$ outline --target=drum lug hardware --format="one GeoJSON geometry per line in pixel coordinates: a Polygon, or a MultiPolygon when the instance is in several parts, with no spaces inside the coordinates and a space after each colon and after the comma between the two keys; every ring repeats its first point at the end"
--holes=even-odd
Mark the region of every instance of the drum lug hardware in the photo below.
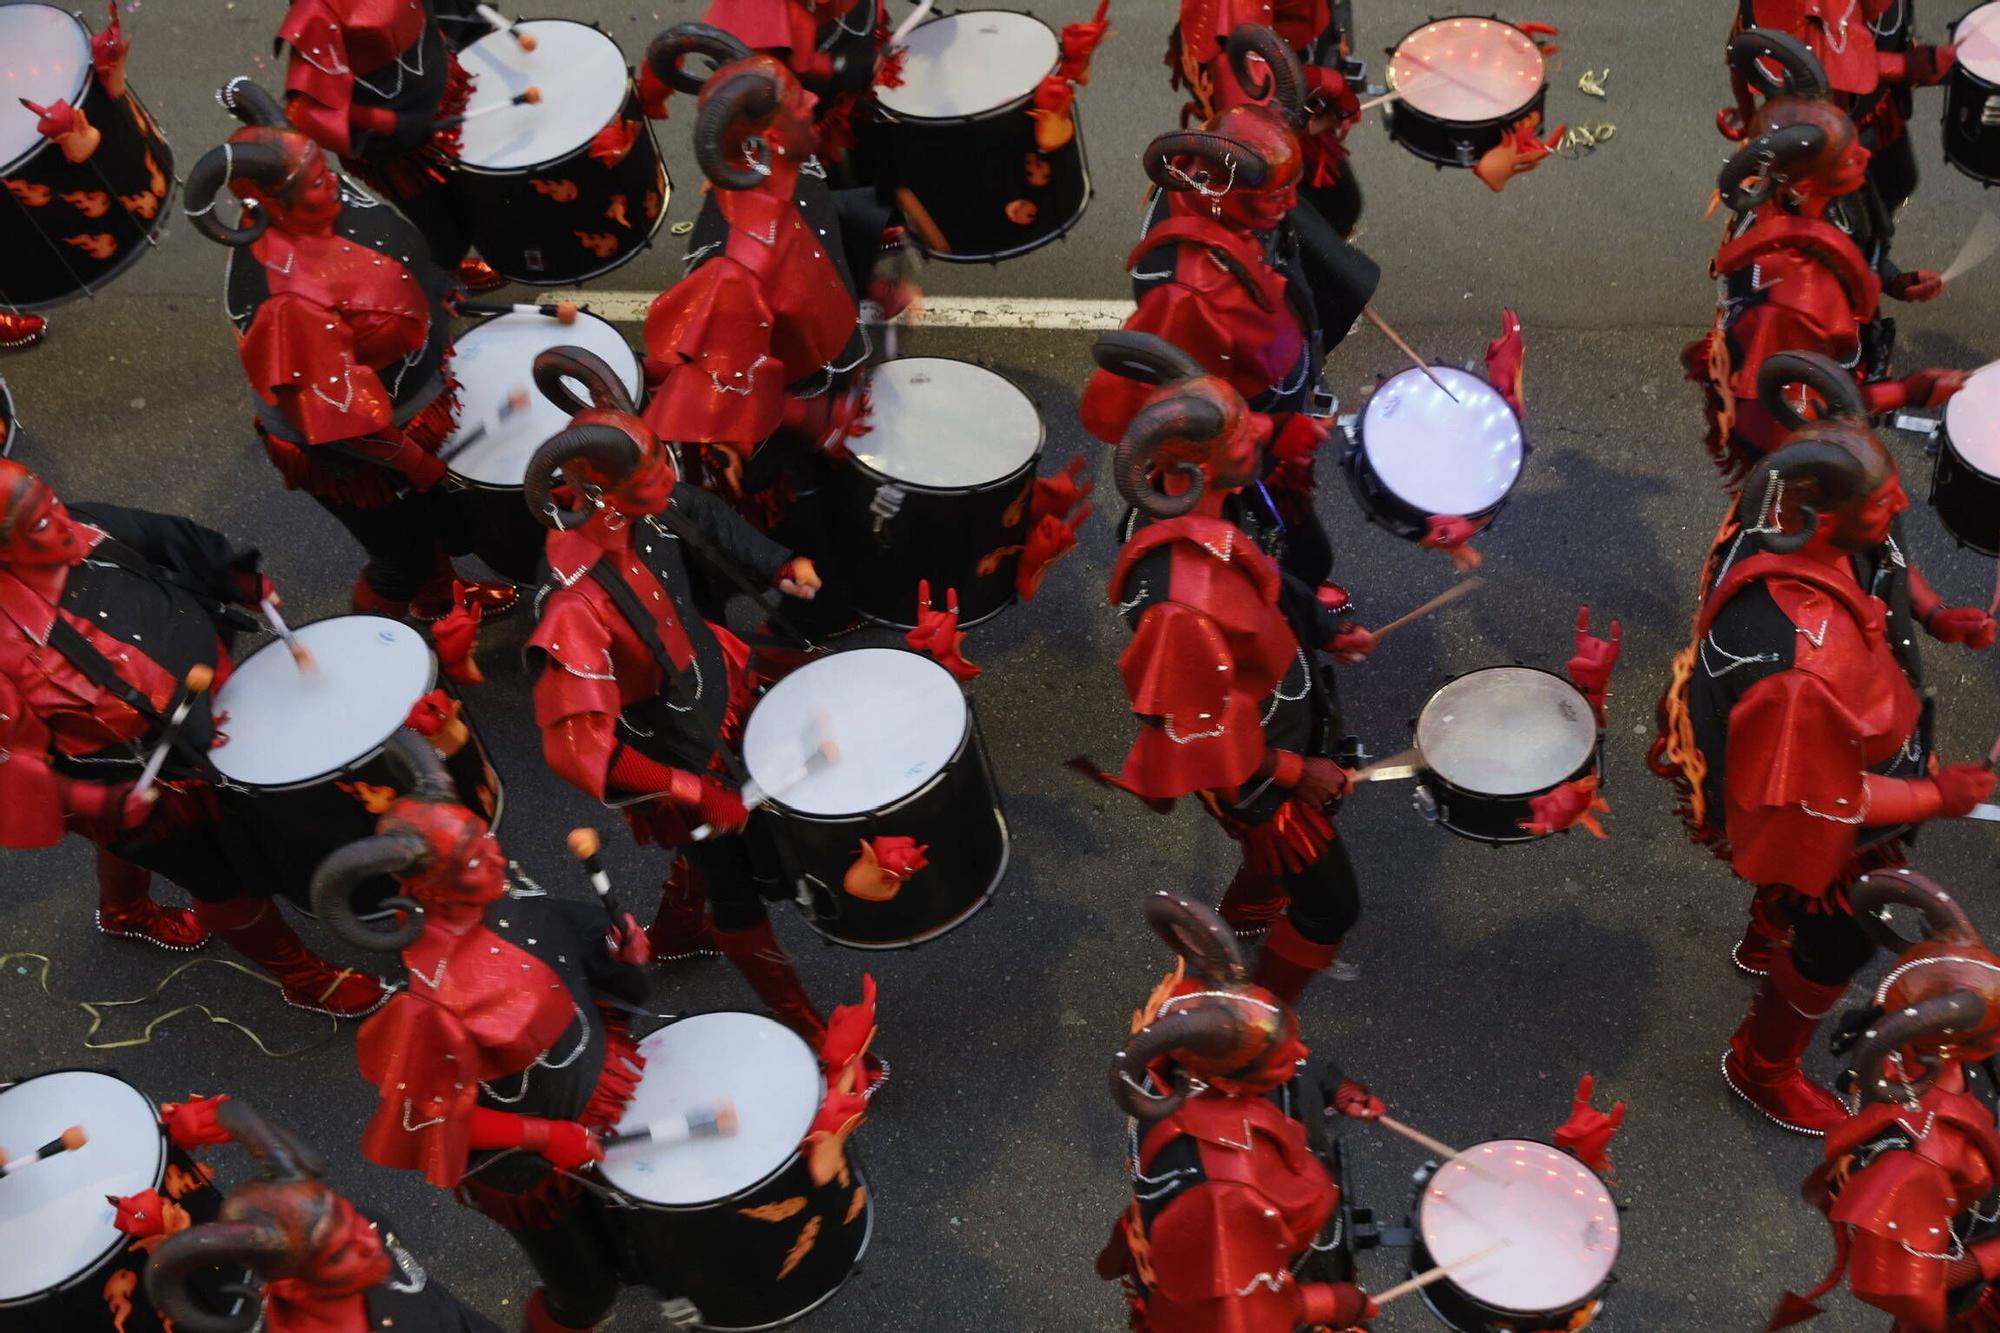
{"type": "Polygon", "coordinates": [[[872,535],[878,539],[882,537],[888,524],[898,515],[909,494],[904,488],[891,484],[879,488],[871,499],[868,512],[873,520],[872,535]]]}
{"type": "Polygon", "coordinates": [[[1425,784],[1419,782],[1413,790],[1413,804],[1421,818],[1427,822],[1436,823],[1439,819],[1439,806],[1435,796],[1425,784]]]}

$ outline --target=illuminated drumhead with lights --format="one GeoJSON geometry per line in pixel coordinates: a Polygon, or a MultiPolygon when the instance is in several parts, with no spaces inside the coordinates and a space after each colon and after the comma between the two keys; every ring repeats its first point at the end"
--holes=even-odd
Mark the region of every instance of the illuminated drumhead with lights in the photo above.
{"type": "Polygon", "coordinates": [[[1421,370],[1413,368],[1391,377],[1376,390],[1364,409],[1361,436],[1368,464],[1384,487],[1406,503],[1434,515],[1476,515],[1504,500],[1519,477],[1526,451],[1520,421],[1505,399],[1481,376],[1441,364],[1432,371],[1450,390],[1449,395],[1421,370]]]}
{"type": "Polygon", "coordinates": [[[1957,51],[1956,64],[1989,83],[2000,83],[2000,3],[1989,3],[1971,11],[1953,28],[1952,39],[1957,51]]]}
{"type": "Polygon", "coordinates": [[[1409,108],[1447,122],[1473,124],[1509,117],[1524,109],[1546,81],[1545,58],[1528,34],[1508,23],[1490,18],[1463,16],[1438,20],[1420,27],[1396,47],[1388,66],[1388,82],[1409,108]]]}
{"type": "Polygon", "coordinates": [[[1601,1179],[1574,1156],[1537,1141],[1503,1139],[1473,1145],[1440,1167],[1423,1190],[1419,1216],[1421,1234],[1433,1264],[1450,1267],[1449,1283],[1489,1307],[1527,1314],[1570,1309],[1588,1300],[1609,1279],[1620,1251],[1620,1215],[1601,1179]],[[1492,1252],[1466,1264],[1459,1261],[1491,1248],[1492,1252]]]}
{"type": "Polygon", "coordinates": [[[87,31],[71,13],[41,3],[0,4],[0,156],[0,174],[5,174],[46,142],[36,127],[38,116],[22,104],[22,98],[45,107],[63,99],[73,105],[80,104],[91,65],[87,31]]]}

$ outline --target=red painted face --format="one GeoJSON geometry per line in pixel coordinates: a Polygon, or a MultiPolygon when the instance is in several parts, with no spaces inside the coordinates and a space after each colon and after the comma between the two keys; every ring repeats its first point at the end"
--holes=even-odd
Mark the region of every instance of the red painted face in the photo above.
{"type": "Polygon", "coordinates": [[[328,1219],[313,1239],[313,1254],[301,1276],[317,1296],[329,1298],[355,1295],[381,1283],[390,1275],[391,1263],[376,1225],[360,1216],[348,1201],[335,1195],[328,1219]]]}
{"type": "Polygon", "coordinates": [[[1867,181],[1866,171],[1871,157],[1870,151],[1856,137],[1839,159],[1835,166],[1828,176],[1825,187],[1827,193],[1837,196],[1849,194],[1859,190],[1867,181]]]}
{"type": "Polygon", "coordinates": [[[339,215],[341,206],[338,177],[331,168],[324,152],[315,150],[290,191],[284,206],[293,221],[308,227],[323,227],[331,224],[339,215]]]}
{"type": "Polygon", "coordinates": [[[802,86],[793,81],[766,135],[767,141],[775,147],[783,147],[788,155],[803,157],[813,152],[818,147],[818,133],[815,121],[818,97],[802,86]]]}
{"type": "Polygon", "coordinates": [[[605,497],[612,507],[627,515],[654,514],[665,511],[678,477],[665,447],[655,446],[651,454],[630,477],[605,497]]]}
{"type": "MultiPolygon", "coordinates": [[[[414,833],[430,849],[427,867],[404,880],[403,889],[429,911],[451,915],[454,909],[478,909],[500,897],[506,889],[508,862],[500,843],[481,818],[467,808],[448,801],[435,802],[414,797],[398,800],[377,826],[382,833],[414,833]]],[[[466,919],[476,920],[479,912],[472,910],[466,919]]]]}
{"type": "Polygon", "coordinates": [[[1842,549],[1859,551],[1874,548],[1888,538],[1894,518],[1908,508],[1909,500],[1898,475],[1892,474],[1855,505],[1830,520],[1832,525],[1828,540],[1842,549]]]}
{"type": "Polygon", "coordinates": [[[0,460],[0,484],[4,484],[8,503],[6,512],[0,515],[0,564],[37,568],[76,565],[88,550],[83,526],[77,523],[51,489],[35,474],[15,463],[0,460]]]}
{"type": "Polygon", "coordinates": [[[1261,231],[1277,226],[1297,204],[1304,163],[1297,138],[1277,114],[1262,107],[1247,106],[1229,109],[1212,122],[1212,129],[1249,147],[1267,164],[1270,173],[1264,184],[1253,188],[1239,182],[1217,181],[1211,185],[1227,190],[1212,201],[1222,218],[1236,226],[1261,231]]]}

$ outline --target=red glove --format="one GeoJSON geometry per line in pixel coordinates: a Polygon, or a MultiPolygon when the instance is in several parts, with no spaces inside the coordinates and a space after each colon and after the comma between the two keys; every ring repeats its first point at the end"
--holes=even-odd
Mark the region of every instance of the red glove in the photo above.
{"type": "Polygon", "coordinates": [[[1948,644],[1963,644],[1975,650],[1984,650],[1993,646],[1996,636],[1996,621],[1985,612],[1973,606],[1953,607],[1939,605],[1922,622],[1926,630],[1938,641],[1948,644]]]}
{"type": "Polygon", "coordinates": [[[749,812],[742,799],[739,791],[717,778],[704,774],[701,779],[696,808],[702,821],[717,831],[724,832],[738,830],[747,824],[749,812]]]}
{"type": "Polygon", "coordinates": [[[1530,818],[1518,822],[1522,829],[1532,835],[1543,836],[1581,825],[1599,839],[1608,836],[1594,816],[1609,810],[1608,803],[1597,795],[1599,780],[1595,773],[1585,777],[1564,783],[1544,795],[1529,798],[1530,818]]]}
{"type": "Polygon", "coordinates": [[[1918,45],[1911,48],[1904,57],[1904,81],[1914,85],[1929,86],[1943,82],[1950,74],[1956,63],[1959,50],[1955,44],[1941,45],[1918,45]]]}
{"type": "Polygon", "coordinates": [[[1323,808],[1334,799],[1346,795],[1352,788],[1354,775],[1333,760],[1321,757],[1304,757],[1299,777],[1291,786],[1294,796],[1317,808],[1323,808]]]}
{"type": "Polygon", "coordinates": [[[1996,774],[1983,763],[1962,762],[1943,766],[1931,779],[1940,797],[1940,816],[1950,818],[1963,817],[1993,792],[1996,782],[1996,774]]]}
{"type": "Polygon", "coordinates": [[[160,1110],[170,1140],[183,1151],[191,1151],[197,1147],[233,1142],[232,1136],[216,1122],[216,1110],[231,1098],[226,1094],[212,1097],[190,1094],[185,1102],[162,1104],[160,1110]]]}
{"type": "Polygon", "coordinates": [[[114,1226],[119,1232],[138,1239],[143,1239],[165,1235],[168,1228],[167,1210],[169,1203],[157,1190],[149,1188],[137,1193],[121,1197],[106,1196],[115,1207],[114,1226]]]}
{"type": "Polygon", "coordinates": [[[441,687],[432,690],[419,698],[406,717],[404,725],[428,739],[434,739],[456,716],[457,711],[450,696],[441,687]]]}
{"type": "Polygon", "coordinates": [[[1292,413],[1277,430],[1268,447],[1277,465],[1270,477],[1271,484],[1292,492],[1309,493],[1315,488],[1314,465],[1318,451],[1330,435],[1324,421],[1303,413],[1292,413]]]}
{"type": "Polygon", "coordinates": [[[1545,38],[1559,35],[1559,29],[1556,25],[1535,21],[1528,21],[1515,24],[1519,29],[1530,37],[1545,55],[1557,53],[1562,49],[1560,45],[1546,42],[1545,38]]]}
{"type": "Polygon", "coordinates": [[[1089,83],[1089,62],[1109,29],[1107,18],[1109,0],[1101,1],[1091,21],[1065,24],[1060,33],[1061,72],[1080,85],[1089,83]]]}
{"type": "Polygon", "coordinates": [[[136,782],[110,785],[52,774],[51,779],[57,786],[58,800],[64,815],[78,831],[108,839],[141,826],[153,815],[161,788],[156,785],[143,796],[137,795],[136,782]]]}
{"type": "Polygon", "coordinates": [[[1377,641],[1375,634],[1365,626],[1349,621],[1341,624],[1325,645],[1325,649],[1335,654],[1336,661],[1342,664],[1354,664],[1366,658],[1375,648],[1377,641]]]}
{"type": "Polygon", "coordinates": [[[980,674],[982,669],[971,663],[962,655],[961,648],[965,635],[958,628],[958,601],[955,587],[946,590],[946,608],[940,611],[932,606],[930,586],[927,579],[919,581],[917,623],[905,636],[906,642],[913,650],[929,655],[962,682],[980,674]]]}
{"type": "Polygon", "coordinates": [[[446,464],[435,455],[414,448],[404,463],[404,473],[418,490],[429,490],[445,477],[448,471],[446,464]]]}
{"type": "Polygon", "coordinates": [[[471,1114],[468,1139],[470,1146],[482,1149],[519,1148],[542,1156],[558,1169],[573,1171],[585,1165],[602,1159],[602,1150],[591,1130],[576,1122],[513,1114],[478,1106],[471,1114]]]}
{"type": "Polygon", "coordinates": [[[1886,294],[1896,299],[1913,303],[1924,303],[1935,299],[1945,291],[1945,282],[1941,274],[1933,270],[1923,269],[1899,273],[1885,288],[1886,294]]]}
{"type": "Polygon", "coordinates": [[[1609,681],[1621,651],[1622,627],[1620,620],[1614,617],[1610,623],[1608,640],[1589,634],[1590,615],[1587,603],[1579,608],[1574,641],[1574,654],[1566,664],[1566,671],[1572,681],[1591,703],[1600,727],[1604,724],[1604,713],[1609,681]]]}
{"type": "Polygon", "coordinates": [[[1901,378],[1897,383],[1904,391],[1909,406],[1941,406],[1964,386],[1968,373],[1960,370],[1927,369],[1914,372],[1901,378]]]}
{"type": "Polygon", "coordinates": [[[1586,1073],[1579,1079],[1569,1118],[1554,1131],[1553,1139],[1556,1145],[1574,1154],[1595,1172],[1608,1173],[1613,1168],[1608,1153],[1609,1143],[1622,1124],[1626,1111],[1626,1103],[1622,1100],[1614,1104],[1609,1113],[1600,1112],[1593,1106],[1594,1074],[1586,1073]]]}
{"type": "Polygon", "coordinates": [[[1485,354],[1486,376],[1495,389],[1503,396],[1518,415],[1524,416],[1524,368],[1525,352],[1519,317],[1512,308],[1503,308],[1501,335],[1488,343],[1485,354]]]}
{"type": "Polygon", "coordinates": [[[274,605],[283,606],[271,577],[258,571],[247,570],[236,573],[232,578],[232,587],[238,604],[253,609],[260,609],[263,601],[269,599],[274,605]]]}
{"type": "Polygon", "coordinates": [[[1298,1289],[1303,1324],[1338,1329],[1350,1329],[1379,1312],[1376,1304],[1361,1288],[1349,1283],[1327,1283],[1312,1282],[1299,1284],[1298,1289]]]}
{"type": "Polygon", "coordinates": [[[1382,1100],[1361,1083],[1351,1079],[1343,1079],[1335,1091],[1332,1100],[1333,1109],[1346,1116],[1366,1120],[1379,1119],[1386,1111],[1386,1107],[1382,1100]]]}
{"type": "Polygon", "coordinates": [[[652,960],[649,936],[631,912],[623,913],[621,922],[607,934],[607,947],[613,958],[618,961],[636,966],[644,966],[652,960]]]}

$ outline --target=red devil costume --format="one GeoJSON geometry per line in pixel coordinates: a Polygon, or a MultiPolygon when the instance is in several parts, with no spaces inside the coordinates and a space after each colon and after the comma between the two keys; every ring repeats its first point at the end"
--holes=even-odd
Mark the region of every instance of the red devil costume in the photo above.
{"type": "Polygon", "coordinates": [[[471,224],[466,201],[451,188],[450,174],[459,150],[460,132],[455,124],[439,129],[438,122],[464,112],[474,83],[444,39],[435,0],[292,0],[274,44],[288,55],[285,108],[289,122],[339,158],[346,169],[407,214],[424,236],[433,262],[447,269],[460,264],[459,279],[475,291],[497,287],[504,282],[483,260],[467,260],[471,224]]]}
{"type": "Polygon", "coordinates": [[[181,1120],[204,1120],[206,1127],[184,1144],[185,1130],[176,1128],[175,1141],[184,1147],[234,1141],[248,1150],[257,1163],[257,1177],[231,1189],[216,1221],[174,1229],[169,1210],[134,1198],[120,1202],[119,1225],[140,1236],[160,1236],[145,1270],[146,1291],[155,1307],[185,1333],[249,1333],[258,1326],[270,1333],[499,1333],[499,1327],[465,1305],[426,1272],[385,1222],[356,1208],[322,1181],[326,1168],[318,1153],[284,1129],[269,1123],[242,1102],[225,1097],[194,1100],[186,1117],[169,1118],[170,1129],[181,1120]],[[222,1308],[214,1308],[193,1283],[206,1270],[242,1265],[263,1279],[262,1289],[243,1301],[230,1289],[222,1308]]]}
{"type": "Polygon", "coordinates": [[[1938,406],[1962,385],[1962,372],[1925,370],[1889,379],[1895,322],[1879,312],[1881,296],[1924,302],[1943,292],[1942,278],[1930,270],[1899,272],[1886,259],[1887,215],[1846,205],[1861,199],[1869,153],[1848,118],[1828,99],[1825,73],[1805,47],[1787,36],[1752,29],[1731,41],[1732,59],[1744,76],[1775,92],[1750,121],[1750,140],[1726,164],[1717,182],[1722,201],[1735,214],[1710,270],[1721,286],[1715,328],[1684,350],[1687,376],[1704,388],[1709,426],[1707,448],[1732,490],[1783,435],[1782,428],[1759,403],[1756,388],[1762,363],[1775,352],[1812,350],[1838,361],[1861,384],[1869,413],[1911,406],[1938,406]]]}
{"type": "Polygon", "coordinates": [[[775,1015],[823,1052],[827,1029],[772,931],[747,846],[738,833],[749,817],[738,790],[744,775],[736,748],[751,701],[746,646],[723,626],[704,620],[694,598],[685,548],[739,577],[810,599],[819,584],[812,563],[765,539],[708,492],[677,481],[673,456],[639,419],[613,371],[581,348],[556,348],[536,359],[536,379],[551,399],[577,415],[568,429],[544,444],[527,469],[528,503],[554,529],[546,546],[552,580],[538,596],[540,619],[527,648],[544,754],[557,774],[596,799],[621,805],[637,839],[677,850],[683,864],[668,881],[652,935],[657,951],[668,958],[719,947],[775,1015]],[[579,512],[559,509],[550,492],[566,472],[571,492],[589,499],[579,512]],[[564,378],[590,386],[595,405],[587,408],[572,397],[564,378]]]}
{"type": "MultiPolygon", "coordinates": [[[[352,596],[357,611],[438,619],[456,604],[440,484],[447,471],[436,450],[452,431],[457,404],[450,374],[449,279],[425,257],[420,237],[393,211],[346,187],[311,140],[284,127],[275,103],[252,83],[238,78],[224,90],[225,103],[249,124],[200,160],[190,173],[185,204],[198,231],[232,249],[226,295],[244,369],[258,398],[257,429],[288,487],[306,491],[352,534],[370,556],[352,596]],[[246,203],[244,225],[230,226],[214,215],[216,197],[225,184],[246,203]]],[[[516,592],[507,584],[472,584],[468,599],[486,616],[512,606],[516,592]]]]}
{"type": "Polygon", "coordinates": [[[452,800],[450,780],[427,741],[403,731],[391,748],[416,781],[383,815],[376,835],[331,854],[314,879],[314,908],[337,934],[361,948],[401,953],[410,984],[359,1031],[356,1051],[362,1075],[381,1090],[377,1110],[362,1136],[363,1151],[373,1162],[420,1172],[504,1226],[526,1252],[542,1283],[528,1303],[528,1333],[591,1328],[609,1312],[621,1287],[611,1242],[594,1202],[569,1175],[602,1156],[597,1134],[619,1123],[643,1064],[622,1017],[648,994],[646,937],[629,916],[608,936],[602,909],[511,884],[508,861],[483,819],[452,800]],[[371,926],[356,918],[355,891],[383,873],[397,878],[404,918],[397,926],[371,926]]]}
{"type": "Polygon", "coordinates": [[[1987,948],[1953,894],[1907,870],[1868,875],[1851,890],[1857,916],[1901,955],[1875,991],[1871,1005],[1844,1019],[1857,1113],[1826,1136],[1823,1162],[1805,1182],[1804,1197],[1827,1216],[1834,1233],[1836,1262],[1824,1281],[1804,1298],[1788,1292],[1768,1327],[1787,1328],[1821,1312],[1812,1303],[1846,1278],[1856,1298],[1895,1316],[1894,1333],[1992,1333],[2000,1328],[2000,1239],[1990,1202],[2000,1185],[2000,1147],[1991,1059],[2000,1047],[2000,958],[1987,948]],[[1925,928],[1914,946],[1875,919],[1875,913],[1893,904],[1917,908],[1925,928]]]}
{"type": "Polygon", "coordinates": [[[1133,419],[1113,464],[1117,488],[1143,519],[1118,556],[1107,591],[1135,633],[1119,667],[1141,729],[1116,782],[1153,803],[1195,794],[1243,849],[1243,861],[1221,904],[1222,916],[1246,935],[1268,929],[1257,981],[1291,1004],[1318,970],[1331,963],[1360,910],[1354,871],[1328,811],[1352,777],[1332,756],[1345,744],[1338,701],[1316,657],[1321,649],[1355,661],[1373,647],[1373,636],[1313,588],[1285,574],[1229,516],[1240,491],[1256,479],[1258,427],[1238,394],[1167,344],[1123,332],[1100,340],[1100,360],[1122,362],[1128,374],[1149,363],[1158,387],[1133,419]]]}
{"type": "Polygon", "coordinates": [[[237,836],[219,804],[207,753],[216,730],[208,693],[188,689],[188,676],[199,667],[220,687],[231,669],[228,644],[236,631],[257,624],[240,609],[273,594],[255,552],[187,519],[100,504],[68,510],[39,478],[15,462],[0,460],[0,754],[0,846],[48,847],[73,830],[98,845],[101,929],[178,948],[193,947],[212,931],[280,981],[290,1004],[345,1016],[368,1013],[387,995],[377,979],[332,967],[305,948],[267,895],[277,876],[249,838],[237,836]],[[195,898],[194,913],[162,908],[148,898],[148,873],[156,870],[195,898]],[[162,743],[170,745],[158,785],[142,799],[134,790],[148,759],[162,743]]]}
{"type": "Polygon", "coordinates": [[[1944,607],[1903,550],[1894,521],[1907,504],[1893,460],[1866,426],[1859,395],[1842,370],[1820,357],[1784,353],[1766,360],[1763,384],[1765,408],[1799,429],[1759,465],[1708,555],[1692,643],[1676,658],[1653,755],[1654,768],[1675,783],[1690,832],[1759,890],[1751,928],[1739,957],[1770,962],[1762,987],[1722,1064],[1731,1087],[1783,1127],[1815,1135],[1844,1122],[1845,1108],[1801,1071],[1798,1058],[1875,945],[1851,914],[1846,889],[1860,873],[1900,863],[1913,826],[1925,819],[1963,815],[1992,789],[1994,776],[1982,763],[1936,767],[1916,641],[1919,628],[1944,641],[1989,646],[1995,623],[1979,609],[1944,607]],[[1833,408],[1831,418],[1810,423],[1792,414],[1783,390],[1801,382],[1833,408]]]}
{"type": "Polygon", "coordinates": [[[1327,1063],[1312,1081],[1298,1075],[1309,1052],[1299,1039],[1296,1015],[1278,996],[1251,982],[1234,934],[1211,910],[1165,892],[1148,901],[1147,917],[1181,960],[1135,1016],[1133,1034],[1114,1060],[1110,1084],[1113,1100],[1132,1117],[1130,1165],[1134,1197],[1097,1262],[1099,1277],[1124,1282],[1134,1333],[1290,1333],[1303,1326],[1348,1329],[1375,1313],[1367,1294],[1352,1283],[1351,1255],[1342,1248],[1341,1190],[1326,1162],[1335,1160],[1319,1125],[1321,1110],[1380,1115],[1382,1104],[1327,1063]]]}

